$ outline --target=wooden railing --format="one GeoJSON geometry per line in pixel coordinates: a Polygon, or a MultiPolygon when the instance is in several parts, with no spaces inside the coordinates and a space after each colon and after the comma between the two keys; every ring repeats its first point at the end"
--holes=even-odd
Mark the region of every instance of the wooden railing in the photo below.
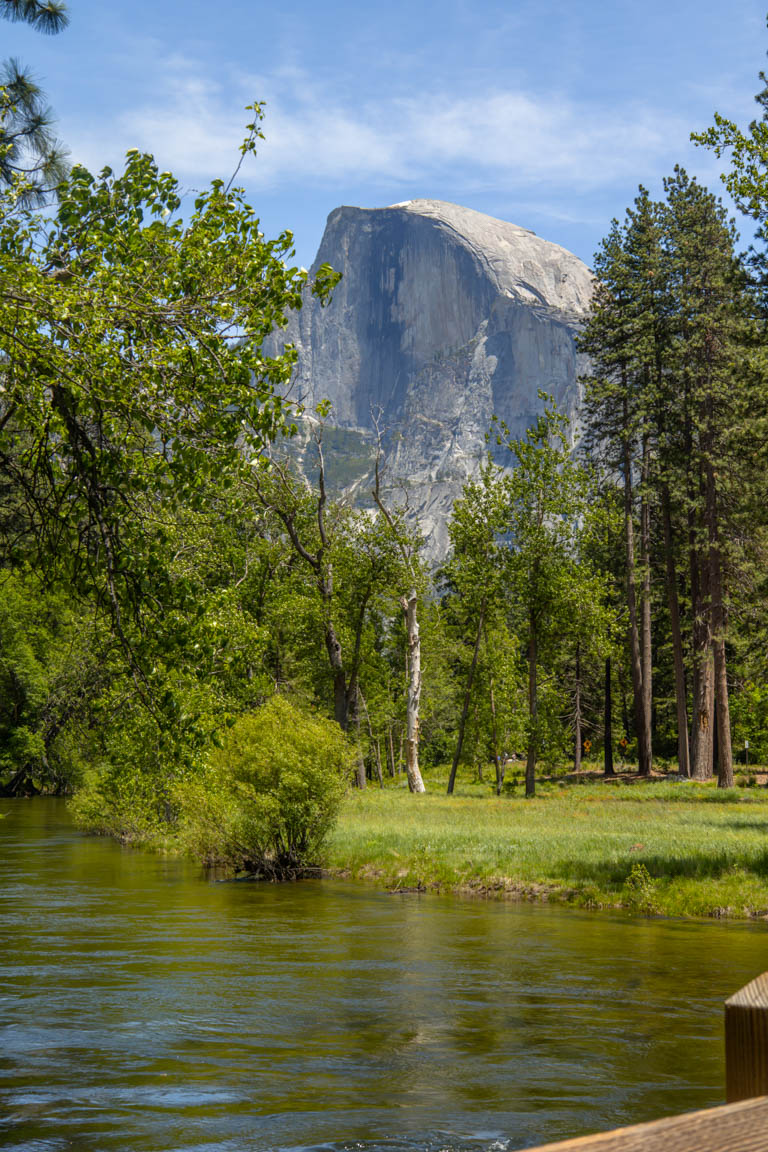
{"type": "Polygon", "coordinates": [[[749,983],[725,1003],[726,1105],[589,1136],[572,1139],[542,1146],[529,1152],[677,1152],[768,1152],[768,972],[749,983]]]}

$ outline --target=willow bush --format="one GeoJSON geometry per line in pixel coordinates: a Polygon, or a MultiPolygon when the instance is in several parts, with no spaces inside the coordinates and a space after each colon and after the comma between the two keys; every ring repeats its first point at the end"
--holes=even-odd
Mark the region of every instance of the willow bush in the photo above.
{"type": "Polygon", "coordinates": [[[275,696],[254,713],[240,717],[229,731],[222,746],[210,753],[204,771],[196,782],[186,781],[178,796],[180,837],[186,848],[199,860],[271,879],[284,879],[299,876],[317,864],[324,841],[334,825],[354,762],[353,751],[338,726],[275,696]]]}

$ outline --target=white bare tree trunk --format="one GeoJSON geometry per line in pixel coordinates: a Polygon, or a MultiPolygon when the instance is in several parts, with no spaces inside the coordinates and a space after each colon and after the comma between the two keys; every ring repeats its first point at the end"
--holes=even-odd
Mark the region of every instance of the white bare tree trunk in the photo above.
{"type": "Polygon", "coordinates": [[[411,589],[407,598],[401,600],[406,619],[409,659],[409,678],[407,708],[407,753],[406,768],[409,788],[412,793],[425,793],[425,788],[419,768],[419,715],[421,688],[421,666],[420,633],[417,615],[418,596],[416,589],[411,589]]]}

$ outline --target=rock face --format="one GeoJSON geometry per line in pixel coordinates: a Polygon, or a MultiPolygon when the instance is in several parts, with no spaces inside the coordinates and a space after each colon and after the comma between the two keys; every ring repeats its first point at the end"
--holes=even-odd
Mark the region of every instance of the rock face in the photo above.
{"type": "MultiPolygon", "coordinates": [[[[580,364],[573,339],[588,311],[593,282],[588,268],[572,254],[522,228],[452,204],[431,200],[414,200],[382,209],[338,208],[330,214],[315,264],[327,262],[344,275],[329,305],[323,308],[310,296],[281,338],[294,341],[300,357],[292,395],[312,405],[327,397],[333,405],[331,421],[338,429],[356,430],[358,462],[372,454],[373,413],[378,413],[387,444],[388,485],[407,484],[409,504],[420,521],[433,561],[445,553],[450,505],[487,451],[485,437],[495,414],[506,422],[515,436],[523,433],[541,407],[537,392],[544,389],[572,417],[578,410],[580,364]]],[[[364,466],[358,470],[360,489],[367,488],[364,466]]]]}

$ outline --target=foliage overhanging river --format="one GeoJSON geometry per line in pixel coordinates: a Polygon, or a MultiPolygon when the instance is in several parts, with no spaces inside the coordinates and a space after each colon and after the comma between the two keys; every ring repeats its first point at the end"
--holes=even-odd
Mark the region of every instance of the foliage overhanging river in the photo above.
{"type": "Polygon", "coordinates": [[[0,802],[0,928],[0,1146],[41,1152],[63,1149],[208,1152],[279,1149],[432,1150],[503,1150],[717,1103],[723,1099],[722,999],[768,966],[766,925],[645,920],[537,906],[386,893],[350,884],[314,880],[285,886],[208,882],[190,865],[77,834],[59,800],[0,802]]]}

